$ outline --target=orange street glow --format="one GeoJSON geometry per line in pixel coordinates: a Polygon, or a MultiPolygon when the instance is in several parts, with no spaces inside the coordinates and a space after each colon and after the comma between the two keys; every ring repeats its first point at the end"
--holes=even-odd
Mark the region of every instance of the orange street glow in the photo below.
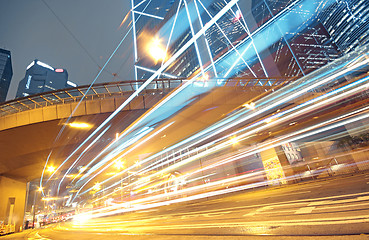
{"type": "Polygon", "coordinates": [[[90,124],[81,122],[74,122],[72,123],[67,124],[70,126],[70,127],[82,129],[88,129],[92,127],[90,124]]]}

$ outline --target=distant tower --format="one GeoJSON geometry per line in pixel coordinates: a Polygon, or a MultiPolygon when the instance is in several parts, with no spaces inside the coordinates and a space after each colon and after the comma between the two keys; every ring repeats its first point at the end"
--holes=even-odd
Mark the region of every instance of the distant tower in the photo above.
{"type": "Polygon", "coordinates": [[[17,93],[15,98],[27,97],[27,96],[55,90],[73,87],[77,87],[78,85],[68,80],[68,72],[64,69],[60,68],[56,69],[36,59],[27,67],[25,77],[21,80],[19,84],[17,93]]]}
{"type": "Polygon", "coordinates": [[[134,54],[135,58],[134,63],[135,79],[144,79],[150,76],[157,70],[157,66],[155,67],[150,60],[148,56],[147,43],[152,40],[153,35],[157,30],[158,27],[165,24],[166,20],[163,20],[169,15],[173,15],[180,1],[178,0],[168,0],[170,1],[155,0],[144,2],[140,0],[131,0],[132,7],[133,34],[134,44],[134,54]]]}
{"type": "Polygon", "coordinates": [[[10,51],[2,49],[0,49],[0,102],[4,102],[5,101],[13,74],[10,51]]]}

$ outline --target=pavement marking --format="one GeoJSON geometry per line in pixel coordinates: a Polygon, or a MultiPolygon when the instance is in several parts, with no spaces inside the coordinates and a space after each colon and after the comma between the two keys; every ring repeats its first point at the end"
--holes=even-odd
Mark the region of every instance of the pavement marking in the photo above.
{"type": "Polygon", "coordinates": [[[310,213],[316,208],[314,207],[306,207],[304,208],[300,208],[299,210],[295,211],[295,214],[301,214],[310,213]]]}
{"type": "MultiPolygon", "coordinates": [[[[329,210],[327,211],[333,211],[335,210],[340,211],[344,211],[344,209],[354,210],[358,210],[356,209],[351,209],[355,207],[357,208],[360,207],[364,207],[368,208],[369,204],[369,203],[365,202],[366,203],[359,203],[347,204],[335,205],[321,206],[317,207],[317,213],[319,213],[318,210],[320,211],[329,210]]],[[[332,213],[334,212],[330,212],[332,213]]]]}
{"type": "Polygon", "coordinates": [[[365,200],[369,200],[369,195],[365,196],[362,196],[356,198],[360,201],[365,200]]]}
{"type": "Polygon", "coordinates": [[[326,218],[302,219],[294,220],[282,220],[264,221],[266,220],[258,221],[238,221],[237,223],[233,222],[225,222],[203,223],[197,223],[196,225],[192,224],[175,224],[171,225],[161,226],[161,229],[197,229],[213,227],[219,227],[223,228],[232,227],[230,228],[236,227],[240,227],[267,226],[298,226],[331,225],[344,224],[365,223],[369,223],[369,215],[360,215],[362,216],[348,217],[344,218],[340,217],[326,218]]]}
{"type": "Polygon", "coordinates": [[[285,196],[289,196],[298,194],[311,193],[311,191],[299,191],[301,192],[296,192],[281,194],[274,196],[276,197],[285,196]]]}
{"type": "Polygon", "coordinates": [[[214,217],[221,216],[225,214],[231,213],[231,211],[227,211],[225,212],[210,213],[205,213],[201,214],[202,216],[207,217],[214,217]]]}
{"type": "MultiPolygon", "coordinates": [[[[287,207],[291,204],[295,205],[304,205],[310,207],[321,205],[330,205],[340,203],[345,203],[361,201],[369,199],[369,192],[363,192],[365,193],[360,193],[340,195],[325,197],[308,199],[287,201],[275,203],[261,204],[236,207],[229,208],[225,208],[209,210],[192,211],[187,213],[186,216],[189,218],[193,217],[197,215],[206,214],[212,214],[224,212],[231,210],[247,211],[247,208],[251,210],[249,213],[242,215],[245,217],[250,217],[260,213],[265,210],[280,207],[287,207]],[[333,200],[336,198],[341,198],[344,197],[356,197],[356,198],[340,200],[333,200]],[[252,210],[254,208],[259,207],[258,209],[252,210]],[[317,202],[310,202],[315,201],[317,202]]],[[[303,192],[295,192],[296,195],[303,192]]],[[[290,212],[294,212],[291,209],[290,212]]],[[[306,191],[309,192],[311,191],[306,191]]]]}
{"type": "Polygon", "coordinates": [[[331,204],[336,204],[345,203],[361,201],[369,200],[369,195],[365,195],[367,196],[361,196],[354,198],[350,199],[334,200],[326,200],[313,202],[308,204],[308,206],[326,205],[331,204]]]}
{"type": "Polygon", "coordinates": [[[52,239],[42,237],[39,233],[40,232],[36,232],[33,237],[29,237],[26,239],[31,240],[50,240],[52,239]]]}
{"type": "Polygon", "coordinates": [[[254,215],[266,210],[270,210],[274,208],[270,206],[264,206],[266,207],[259,208],[254,211],[248,213],[243,215],[243,216],[247,217],[245,216],[254,216],[254,215]]]}

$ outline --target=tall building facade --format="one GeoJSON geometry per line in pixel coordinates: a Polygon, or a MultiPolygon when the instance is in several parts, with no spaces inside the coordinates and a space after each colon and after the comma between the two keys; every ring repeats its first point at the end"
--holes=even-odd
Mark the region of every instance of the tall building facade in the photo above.
{"type": "Polygon", "coordinates": [[[0,102],[4,102],[6,99],[10,84],[13,74],[11,58],[11,54],[10,51],[4,49],[0,49],[0,102]]]}
{"type": "Polygon", "coordinates": [[[135,39],[142,52],[137,51],[137,57],[135,63],[138,79],[146,79],[163,66],[164,62],[184,47],[188,48],[157,76],[162,77],[188,77],[201,72],[206,72],[212,77],[225,78],[234,76],[257,77],[288,77],[305,75],[344,55],[356,47],[368,42],[369,30],[369,0],[261,0],[250,0],[240,1],[224,11],[227,6],[231,5],[231,1],[215,0],[174,1],[162,8],[143,4],[139,6],[143,12],[147,12],[146,17],[153,11],[166,8],[161,13],[160,17],[154,17],[157,24],[144,26],[139,20],[135,39]],[[150,39],[159,38],[166,53],[166,60],[153,60],[146,45],[150,42],[150,39]],[[203,35],[196,34],[206,27],[203,35]],[[218,20],[212,22],[214,18],[218,20]]]}
{"type": "Polygon", "coordinates": [[[131,0],[132,6],[133,37],[134,41],[134,55],[135,57],[134,61],[135,79],[144,79],[149,77],[156,70],[158,65],[150,60],[148,56],[148,51],[147,47],[148,43],[152,38],[157,30],[163,26],[173,13],[174,9],[178,6],[179,0],[171,0],[165,1],[159,0],[155,0],[144,2],[140,0],[131,0]]]}
{"type": "MultiPolygon", "coordinates": [[[[309,73],[324,66],[329,62],[342,56],[355,48],[368,42],[369,32],[369,24],[368,20],[369,14],[369,0],[339,0],[335,1],[311,1],[317,8],[290,8],[301,16],[309,14],[309,19],[301,27],[293,29],[287,33],[281,38],[273,43],[269,48],[270,53],[277,67],[276,69],[281,76],[293,76],[304,75],[309,73]]],[[[277,15],[289,5],[293,4],[296,1],[284,0],[265,0],[261,1],[253,0],[253,5],[252,14],[260,28],[264,23],[277,15]]]]}
{"type": "Polygon", "coordinates": [[[27,97],[27,96],[55,90],[73,87],[77,87],[78,85],[68,80],[68,73],[66,69],[58,68],[54,68],[36,59],[27,67],[25,77],[19,82],[16,98],[27,97]]]}

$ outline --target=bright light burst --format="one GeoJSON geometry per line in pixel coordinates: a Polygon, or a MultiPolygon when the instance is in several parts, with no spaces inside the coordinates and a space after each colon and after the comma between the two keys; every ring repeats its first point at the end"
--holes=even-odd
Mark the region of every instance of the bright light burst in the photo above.
{"type": "Polygon", "coordinates": [[[92,126],[90,124],[82,122],[71,122],[73,123],[69,123],[68,125],[73,128],[84,129],[90,129],[92,126]]]}
{"type": "Polygon", "coordinates": [[[160,39],[156,38],[155,37],[149,45],[148,50],[149,53],[156,62],[160,60],[165,60],[166,58],[166,51],[161,42],[160,39]]]}
{"type": "MultiPolygon", "coordinates": [[[[173,57],[169,57],[162,43],[168,39],[153,38],[147,50],[155,61],[169,60],[135,92],[68,157],[64,164],[70,159],[69,167],[59,184],[59,189],[66,176],[73,176],[72,180],[64,183],[69,187],[70,198],[76,205],[78,201],[84,204],[92,202],[97,207],[86,214],[82,213],[75,218],[76,222],[82,222],[94,216],[105,216],[113,214],[199,199],[252,188],[277,184],[284,184],[289,180],[312,176],[318,172],[308,171],[293,175],[276,174],[277,165],[284,171],[278,157],[284,154],[288,161],[299,161],[300,150],[291,146],[309,139],[308,144],[313,145],[315,141],[328,145],[328,149],[338,147],[329,144],[347,136],[337,130],[369,117],[368,107],[359,100],[365,90],[369,88],[368,77],[359,75],[351,76],[352,72],[366,72],[368,68],[368,48],[349,57],[343,58],[328,66],[286,85],[278,86],[275,92],[270,81],[258,79],[254,87],[258,87],[265,93],[262,97],[243,99],[244,105],[239,105],[201,129],[189,130],[187,136],[174,136],[170,133],[185,127],[186,122],[175,119],[174,114],[189,106],[188,103],[200,96],[209,95],[209,90],[214,88],[236,72],[237,65],[244,64],[249,70],[251,75],[255,75],[251,59],[258,59],[262,71],[267,74],[256,48],[265,49],[286,36],[279,31],[274,40],[254,42],[255,38],[261,40],[267,30],[274,29],[293,15],[288,9],[275,16],[258,30],[250,34],[246,24],[242,25],[248,36],[236,45],[226,37],[230,51],[211,62],[211,66],[200,66],[201,71],[171,93],[123,131],[112,128],[109,137],[102,136],[108,131],[102,128],[154,79],[182,54],[214,25],[215,29],[220,28],[218,21],[227,11],[232,11],[234,17],[230,19],[232,23],[243,23],[243,17],[240,11],[233,12],[232,8],[238,1],[231,1],[231,4],[225,6],[221,15],[211,16],[204,6],[204,14],[208,14],[211,20],[197,33],[191,28],[192,40],[185,44],[173,57]],[[228,62],[221,79],[210,79],[210,69],[222,66],[228,62]],[[354,108],[347,109],[346,99],[359,102],[354,108]],[[314,122],[318,115],[325,117],[323,121],[314,122]],[[328,131],[337,138],[323,137],[328,131]],[[271,157],[264,157],[270,153],[272,149],[276,153],[271,157]],[[208,84],[192,84],[198,80],[208,84]],[[157,144],[160,150],[150,149],[157,144]],[[345,108],[338,115],[335,110],[345,108]],[[112,174],[112,167],[120,172],[112,174]]],[[[67,125],[76,128],[92,128],[91,124],[75,122],[67,125]]],[[[339,171],[347,165],[336,161],[335,165],[330,167],[330,171],[339,171]]],[[[194,115],[205,115],[210,108],[205,110],[197,105],[198,109],[194,115]]],[[[312,158],[316,162],[331,161],[328,157],[312,158]]],[[[55,167],[49,166],[46,170],[51,173],[55,172],[55,167]]],[[[311,7],[308,1],[302,1],[305,8],[311,7]]],[[[311,16],[308,14],[302,18],[308,23],[311,16]]],[[[298,4],[293,2],[290,8],[297,8],[298,4]]],[[[186,4],[187,16],[191,17],[186,4]]],[[[219,29],[220,33],[226,35],[223,29],[219,29]]],[[[200,55],[197,45],[194,50],[200,55]]],[[[354,129],[361,134],[363,129],[354,129]]]]}
{"type": "Polygon", "coordinates": [[[120,171],[120,170],[124,168],[124,162],[121,160],[117,160],[114,165],[115,168],[120,171]]]}
{"type": "Polygon", "coordinates": [[[50,173],[50,174],[55,172],[56,168],[53,166],[48,166],[47,168],[47,172],[50,173]]]}

